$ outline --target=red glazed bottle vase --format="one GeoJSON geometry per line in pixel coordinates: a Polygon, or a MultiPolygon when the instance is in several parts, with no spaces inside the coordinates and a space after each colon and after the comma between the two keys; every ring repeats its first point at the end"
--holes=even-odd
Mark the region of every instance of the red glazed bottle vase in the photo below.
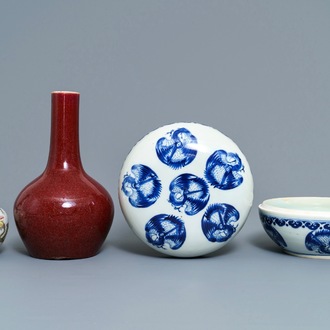
{"type": "Polygon", "coordinates": [[[29,253],[33,257],[45,259],[71,259],[92,257],[98,253],[107,236],[112,224],[114,212],[114,206],[111,197],[104,187],[94,180],[84,171],[81,161],[79,143],[79,93],[73,92],[60,91],[52,93],[51,133],[49,156],[47,166],[43,173],[24,188],[18,196],[14,205],[14,217],[18,231],[29,253]]]}

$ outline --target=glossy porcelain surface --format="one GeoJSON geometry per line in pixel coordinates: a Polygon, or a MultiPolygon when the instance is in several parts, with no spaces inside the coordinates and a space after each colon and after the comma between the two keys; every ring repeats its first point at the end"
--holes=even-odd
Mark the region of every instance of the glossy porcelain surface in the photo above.
{"type": "Polygon", "coordinates": [[[207,254],[219,249],[229,242],[240,230],[247,219],[253,200],[253,180],[249,165],[244,155],[235,143],[220,132],[210,127],[196,123],[176,123],[158,128],[147,135],[135,145],[125,160],[120,175],[118,192],[121,209],[129,225],[139,238],[149,246],[162,253],[178,257],[193,257],[207,254]]]}
{"type": "Polygon", "coordinates": [[[330,258],[330,198],[324,197],[291,197],[287,198],[280,198],[270,199],[265,201],[259,205],[259,213],[262,225],[270,238],[288,254],[304,257],[319,258],[330,258]]]}
{"type": "Polygon", "coordinates": [[[79,115],[79,93],[71,92],[52,92],[52,116],[50,148],[48,161],[45,171],[22,190],[16,200],[14,207],[14,216],[18,231],[30,255],[34,257],[46,259],[66,259],[91,257],[98,253],[110,229],[114,213],[114,208],[112,200],[105,188],[89,176],[84,170],[80,159],[78,123],[79,115]]]}
{"type": "Polygon", "coordinates": [[[8,220],[8,218],[6,213],[1,207],[0,209],[0,245],[3,243],[6,237],[8,230],[9,225],[8,220]]]}

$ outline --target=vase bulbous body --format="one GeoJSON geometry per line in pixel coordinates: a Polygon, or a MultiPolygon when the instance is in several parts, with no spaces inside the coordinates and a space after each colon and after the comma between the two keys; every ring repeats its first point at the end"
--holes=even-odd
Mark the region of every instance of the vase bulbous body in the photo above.
{"type": "Polygon", "coordinates": [[[112,224],[114,213],[114,206],[111,196],[102,185],[97,182],[86,173],[81,162],[79,144],[79,93],[73,92],[52,92],[52,111],[50,148],[47,166],[43,173],[24,188],[17,197],[14,206],[14,218],[19,233],[29,253],[33,257],[45,259],[72,259],[92,257],[98,253],[107,236],[112,224]]]}

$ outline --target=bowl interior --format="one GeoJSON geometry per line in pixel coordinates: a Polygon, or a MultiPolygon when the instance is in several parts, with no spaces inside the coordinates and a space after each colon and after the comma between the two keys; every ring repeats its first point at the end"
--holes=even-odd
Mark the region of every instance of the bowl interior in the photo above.
{"type": "Polygon", "coordinates": [[[313,218],[320,220],[321,219],[330,219],[330,197],[286,197],[284,198],[277,198],[265,200],[259,207],[260,210],[263,211],[277,214],[278,216],[297,217],[307,217],[313,220],[313,218]]]}

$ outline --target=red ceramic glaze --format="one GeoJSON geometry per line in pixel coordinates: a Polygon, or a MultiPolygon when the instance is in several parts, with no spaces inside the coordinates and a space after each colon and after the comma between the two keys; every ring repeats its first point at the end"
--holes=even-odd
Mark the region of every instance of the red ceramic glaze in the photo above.
{"type": "Polygon", "coordinates": [[[110,229],[113,220],[114,210],[113,202],[108,192],[85,172],[81,162],[79,144],[79,92],[52,92],[52,104],[51,135],[49,157],[45,171],[37,178],[24,188],[17,198],[14,205],[14,216],[18,231],[30,255],[37,258],[48,259],[67,259],[91,257],[98,253],[110,229]]]}

